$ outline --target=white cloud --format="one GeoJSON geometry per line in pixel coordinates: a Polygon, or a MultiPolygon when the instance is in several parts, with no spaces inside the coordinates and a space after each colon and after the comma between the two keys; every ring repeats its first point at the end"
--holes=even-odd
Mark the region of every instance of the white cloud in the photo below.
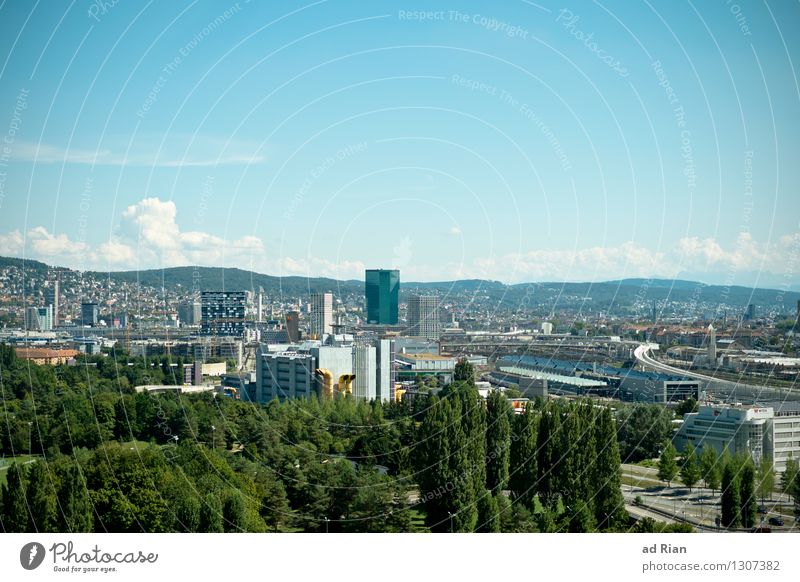
{"type": "Polygon", "coordinates": [[[14,159],[45,164],[56,163],[116,166],[166,167],[170,168],[257,164],[265,161],[265,155],[257,153],[258,145],[241,142],[233,142],[222,139],[214,141],[203,138],[186,138],[186,143],[170,143],[162,147],[158,144],[141,143],[136,145],[140,148],[124,154],[107,149],[97,150],[88,150],[76,148],[66,148],[44,143],[16,142],[12,151],[14,159]],[[183,152],[178,155],[167,153],[174,151],[183,152]]]}
{"type": "MultiPolygon", "coordinates": [[[[471,278],[497,280],[511,283],[531,281],[599,281],[630,277],[653,277],[672,278],[688,272],[711,282],[736,281],[738,275],[751,277],[755,272],[762,280],[796,280],[800,262],[800,234],[785,235],[768,244],[754,240],[750,234],[744,233],[728,248],[711,238],[683,237],[670,246],[655,250],[630,242],[614,246],[576,249],[542,249],[469,259],[462,262],[448,262],[445,257],[414,253],[409,238],[401,236],[392,248],[391,266],[401,268],[403,281],[436,281],[471,278]]],[[[146,198],[123,209],[118,226],[109,240],[93,245],[70,239],[65,233],[50,233],[45,227],[37,226],[23,233],[19,229],[0,235],[0,255],[23,256],[55,265],[103,270],[141,269],[192,265],[237,267],[277,275],[321,276],[339,279],[362,279],[366,263],[350,257],[332,260],[320,257],[273,256],[259,237],[248,235],[229,238],[202,231],[181,231],[178,222],[178,209],[173,201],[146,198]]],[[[320,247],[320,255],[329,249],[320,247]]]]}
{"type": "Polygon", "coordinates": [[[454,225],[448,230],[447,234],[451,236],[460,236],[462,235],[462,231],[460,227],[454,225]]]}
{"type": "Polygon", "coordinates": [[[24,240],[20,230],[15,230],[4,235],[0,233],[0,253],[4,255],[13,256],[20,256],[23,254],[24,244],[24,240]]]}

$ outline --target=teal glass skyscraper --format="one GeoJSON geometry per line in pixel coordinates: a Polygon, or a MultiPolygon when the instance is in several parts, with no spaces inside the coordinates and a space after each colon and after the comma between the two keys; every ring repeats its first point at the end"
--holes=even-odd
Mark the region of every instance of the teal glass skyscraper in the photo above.
{"type": "Polygon", "coordinates": [[[386,325],[396,325],[398,321],[398,311],[400,280],[399,270],[371,269],[366,271],[365,284],[365,291],[367,310],[367,323],[386,325]]]}

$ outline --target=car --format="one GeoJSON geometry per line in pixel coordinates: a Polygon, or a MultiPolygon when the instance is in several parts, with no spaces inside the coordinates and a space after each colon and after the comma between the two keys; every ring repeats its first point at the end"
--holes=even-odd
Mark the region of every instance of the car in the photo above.
{"type": "Polygon", "coordinates": [[[779,526],[783,526],[784,522],[781,518],[777,517],[772,517],[768,520],[770,525],[779,526]]]}
{"type": "Polygon", "coordinates": [[[757,508],[757,512],[760,514],[767,514],[768,512],[768,511],[766,507],[762,505],[757,508]]]}

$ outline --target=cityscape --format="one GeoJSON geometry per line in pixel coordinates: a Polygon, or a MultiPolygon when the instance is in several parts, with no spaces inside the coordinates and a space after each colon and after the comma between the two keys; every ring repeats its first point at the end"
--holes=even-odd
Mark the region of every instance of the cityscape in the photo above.
{"type": "MultiPolygon", "coordinates": [[[[800,154],[798,3],[680,3],[424,2],[150,3],[93,0],[45,8],[14,1],[0,4],[0,283],[0,547],[29,571],[45,561],[56,574],[75,533],[110,544],[120,532],[154,544],[151,534],[221,534],[187,538],[253,560],[292,562],[313,551],[316,570],[358,540],[390,540],[395,553],[471,551],[477,532],[485,556],[498,551],[511,564],[532,539],[547,554],[552,533],[636,540],[636,573],[677,568],[660,554],[692,554],[691,539],[732,539],[725,533],[770,533],[779,550],[800,528],[800,154]]],[[[697,552],[685,561],[695,570],[730,570],[722,555],[702,564],[697,552]]],[[[759,570],[777,570],[777,557],[752,556],[759,570]]]]}

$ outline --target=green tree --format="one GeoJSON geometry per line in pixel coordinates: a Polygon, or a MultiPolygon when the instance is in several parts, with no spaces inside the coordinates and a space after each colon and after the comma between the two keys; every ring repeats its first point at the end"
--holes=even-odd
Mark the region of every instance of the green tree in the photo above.
{"type": "Polygon", "coordinates": [[[549,504],[551,500],[558,490],[557,476],[555,467],[562,454],[559,447],[561,424],[561,414],[557,404],[549,402],[545,406],[538,423],[537,447],[537,477],[536,481],[538,494],[543,504],[549,504]]]}
{"type": "Polygon", "coordinates": [[[680,471],[681,481],[691,490],[694,485],[700,480],[700,469],[695,450],[695,448],[691,443],[687,442],[683,454],[683,459],[680,471]]]}
{"type": "Polygon", "coordinates": [[[223,524],[222,505],[218,496],[214,493],[208,493],[204,498],[200,509],[199,532],[208,533],[220,533],[224,531],[223,524]]]}
{"type": "Polygon", "coordinates": [[[658,471],[658,477],[659,479],[668,483],[668,487],[671,487],[671,482],[676,476],[678,472],[678,467],[676,459],[677,453],[674,446],[669,440],[663,449],[659,460],[658,471]]]}
{"type": "Polygon", "coordinates": [[[493,492],[505,490],[509,477],[510,447],[510,418],[512,414],[511,408],[506,397],[500,391],[492,391],[487,398],[486,413],[486,488],[493,492]]]}
{"type": "Polygon", "coordinates": [[[509,486],[516,503],[520,503],[532,508],[532,502],[536,492],[537,480],[537,419],[532,406],[529,402],[525,408],[524,413],[520,415],[515,415],[513,424],[514,432],[514,438],[511,444],[510,459],[510,473],[509,486]]]}
{"type": "Polygon", "coordinates": [[[200,524],[201,504],[200,499],[192,493],[187,493],[176,498],[173,503],[173,508],[175,516],[175,523],[173,530],[179,532],[195,532],[199,531],[200,524]]]}
{"type": "Polygon", "coordinates": [[[755,487],[755,478],[756,472],[752,460],[748,458],[742,469],[738,480],[739,482],[740,515],[742,527],[746,528],[750,528],[754,527],[756,523],[757,507],[755,487]]]}
{"type": "Polygon", "coordinates": [[[58,498],[60,507],[58,528],[60,532],[80,533],[93,531],[94,517],[91,501],[87,487],[79,467],[74,462],[70,462],[58,470],[59,476],[58,498]]]}
{"type": "Polygon", "coordinates": [[[794,488],[795,483],[800,482],[798,478],[799,469],[797,459],[789,458],[786,463],[786,466],[781,479],[781,491],[787,494],[791,495],[794,488]]]}
{"type": "Polygon", "coordinates": [[[766,457],[763,457],[759,465],[757,477],[757,494],[761,499],[763,504],[766,499],[771,499],[775,486],[775,474],[771,460],[766,457]]]}
{"type": "Polygon", "coordinates": [[[223,529],[227,532],[240,532],[247,531],[246,514],[245,502],[242,493],[236,490],[226,492],[222,505],[223,529]]]}
{"type": "Polygon", "coordinates": [[[15,462],[8,468],[6,478],[7,482],[2,488],[2,511],[0,515],[4,531],[11,533],[23,533],[29,530],[29,517],[25,469],[23,465],[15,462]]]}
{"type": "Polygon", "coordinates": [[[741,520],[741,505],[740,501],[738,480],[735,470],[734,463],[729,462],[723,467],[721,485],[722,489],[721,510],[721,522],[724,527],[729,528],[737,527],[741,520]]]}
{"type": "Polygon", "coordinates": [[[465,358],[460,358],[455,366],[453,378],[455,382],[465,382],[471,385],[474,385],[475,379],[475,370],[473,365],[465,358]]]}
{"type": "Polygon", "coordinates": [[[496,497],[487,490],[477,499],[478,522],[476,531],[486,533],[496,533],[501,531],[501,522],[499,514],[498,503],[496,497]]]}
{"type": "Polygon", "coordinates": [[[30,530],[42,533],[47,532],[57,532],[57,503],[55,491],[49,472],[44,462],[36,462],[31,466],[28,485],[28,492],[32,522],[30,530]]]}
{"type": "Polygon", "coordinates": [[[714,491],[719,488],[721,476],[720,464],[715,450],[710,446],[705,446],[702,451],[700,457],[700,473],[706,487],[714,491]]]}
{"type": "Polygon", "coordinates": [[[610,408],[604,407],[597,418],[595,449],[592,453],[595,457],[594,470],[592,476],[595,486],[594,508],[596,521],[598,529],[613,529],[621,525],[627,520],[621,488],[620,465],[620,455],[610,408]]]}

